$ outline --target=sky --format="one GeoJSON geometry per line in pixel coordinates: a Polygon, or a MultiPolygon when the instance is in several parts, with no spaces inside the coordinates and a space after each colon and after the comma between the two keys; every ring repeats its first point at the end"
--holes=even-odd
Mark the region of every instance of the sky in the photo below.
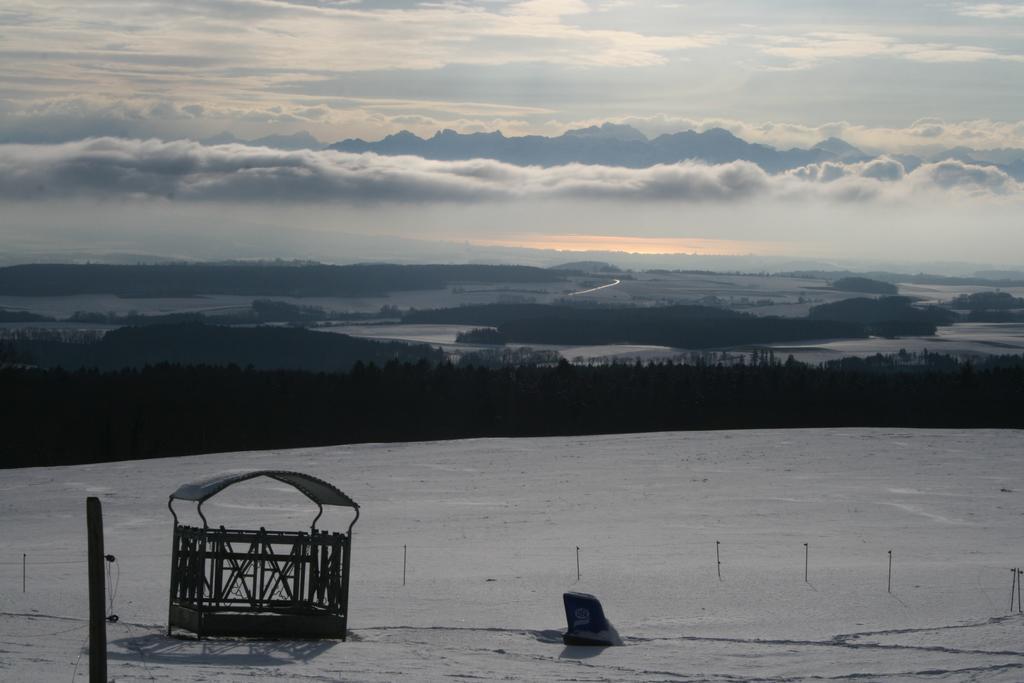
{"type": "Polygon", "coordinates": [[[345,237],[571,249],[777,254],[814,258],[896,258],[1016,266],[1024,263],[1024,185],[995,168],[960,162],[930,163],[908,171],[894,157],[964,146],[977,150],[1024,149],[1024,3],[926,0],[716,0],[712,1],[630,0],[160,0],[59,2],[7,0],[0,9],[0,233],[7,253],[125,253],[187,258],[301,257],[343,262],[363,257],[345,246],[345,237]],[[426,137],[441,129],[548,135],[608,121],[631,124],[648,135],[721,126],[746,140],[781,147],[807,147],[834,135],[882,158],[874,162],[810,168],[772,176],[743,161],[717,167],[689,162],[650,169],[595,167],[523,168],[491,161],[444,162],[309,150],[286,151],[196,142],[226,131],[242,139],[307,132],[326,143],[356,137],[373,140],[405,129],[426,137]]]}

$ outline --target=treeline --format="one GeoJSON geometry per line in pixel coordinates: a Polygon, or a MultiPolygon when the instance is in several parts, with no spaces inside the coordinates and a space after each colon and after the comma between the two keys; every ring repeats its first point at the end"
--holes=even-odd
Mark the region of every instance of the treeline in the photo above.
{"type": "Polygon", "coordinates": [[[184,297],[212,294],[255,296],[359,296],[382,295],[392,291],[440,289],[457,282],[532,283],[562,281],[564,272],[525,266],[483,265],[417,265],[365,264],[341,266],[310,264],[299,265],[195,264],[145,265],[61,264],[29,264],[0,268],[0,295],[19,296],[61,296],[87,294],[110,294],[135,298],[184,297]]]}
{"type": "Polygon", "coordinates": [[[272,323],[276,322],[303,324],[316,322],[330,319],[335,316],[321,307],[295,304],[283,301],[267,299],[256,299],[251,302],[248,309],[226,312],[207,313],[193,312],[181,312],[162,314],[153,314],[77,311],[67,318],[67,322],[100,324],[120,326],[141,326],[175,324],[188,322],[226,325],[272,323]]]}
{"type": "Polygon", "coordinates": [[[731,318],[708,318],[668,322],[659,318],[602,316],[573,319],[542,319],[509,321],[499,326],[499,332],[512,342],[541,344],[598,345],[618,343],[700,349],[760,343],[764,344],[830,338],[851,338],[868,336],[866,329],[860,325],[835,321],[788,318],[761,318],[750,316],[731,318]]]}
{"type": "Polygon", "coordinates": [[[482,326],[460,336],[458,341],[468,343],[514,343],[571,345],[638,344],[698,349],[755,344],[764,344],[832,338],[861,338],[873,335],[890,337],[933,335],[940,324],[949,324],[957,319],[956,314],[938,307],[916,308],[906,297],[884,297],[879,299],[855,298],[813,308],[806,318],[759,316],[713,307],[693,305],[625,308],[527,304],[513,305],[495,304],[410,312],[402,320],[410,323],[460,324],[482,326]]]}
{"type": "Polygon", "coordinates": [[[966,321],[971,322],[994,323],[1019,323],[1024,322],[1024,310],[1016,310],[1018,311],[1006,310],[990,309],[988,310],[973,310],[968,313],[966,317],[966,321]]]}
{"type": "Polygon", "coordinates": [[[954,298],[950,304],[955,309],[980,310],[1000,310],[1024,308],[1024,299],[1012,296],[1009,292],[991,291],[985,291],[968,294],[962,294],[954,298]]]}
{"type": "Polygon", "coordinates": [[[894,354],[878,354],[864,357],[852,356],[826,361],[820,364],[824,369],[866,372],[959,372],[969,363],[974,370],[991,370],[1007,368],[1024,368],[1024,356],[1017,354],[989,355],[979,356],[966,361],[956,356],[927,351],[915,352],[901,350],[894,354]]]}
{"type": "Polygon", "coordinates": [[[21,310],[0,309],[0,323],[13,323],[34,322],[38,323],[47,322],[54,322],[56,318],[21,310]]]}
{"type": "Polygon", "coordinates": [[[0,310],[0,322],[66,322],[80,324],[94,324],[116,326],[144,326],[189,323],[202,323],[222,325],[247,325],[269,323],[286,323],[304,325],[323,321],[339,319],[351,320],[355,319],[366,320],[401,316],[396,306],[384,305],[376,312],[357,313],[328,311],[318,306],[305,305],[270,299],[257,299],[252,301],[248,309],[212,312],[182,312],[155,314],[77,311],[62,319],[20,311],[0,310]]]}
{"type": "Polygon", "coordinates": [[[69,339],[53,334],[25,334],[6,340],[5,345],[9,361],[48,368],[61,367],[69,369],[88,368],[111,370],[164,363],[252,366],[256,368],[325,371],[349,370],[357,362],[384,364],[392,360],[415,362],[424,359],[436,363],[444,359],[443,351],[429,345],[374,341],[337,334],[290,327],[228,327],[187,321],[186,323],[129,327],[112,330],[98,339],[69,339]]]}
{"type": "Polygon", "coordinates": [[[1024,369],[1020,366],[980,370],[968,365],[954,372],[886,373],[814,368],[797,363],[744,365],[645,365],[574,366],[564,362],[548,367],[485,369],[444,364],[390,362],[383,366],[357,364],[348,374],[165,365],[116,372],[0,369],[0,464],[5,467],[55,465],[216,452],[381,441],[402,441],[476,437],[572,435],[698,429],[832,427],[1024,427],[1024,369]]]}
{"type": "Polygon", "coordinates": [[[846,277],[863,277],[874,280],[893,283],[904,283],[924,285],[983,286],[990,287],[1024,287],[1024,282],[1019,271],[982,273],[972,276],[951,276],[923,273],[914,274],[885,271],[854,272],[849,271],[802,270],[776,273],[777,275],[801,278],[835,280],[846,277]]]}
{"type": "Polygon", "coordinates": [[[809,311],[808,318],[818,320],[835,320],[860,324],[864,326],[869,334],[886,337],[913,336],[925,336],[934,335],[938,326],[952,324],[960,318],[955,312],[936,306],[917,307],[913,305],[911,298],[900,296],[886,296],[878,298],[858,297],[812,307],[809,311]]]}
{"type": "Polygon", "coordinates": [[[898,292],[898,287],[891,283],[863,277],[844,277],[833,282],[831,286],[833,290],[888,295],[896,295],[898,292]]]}
{"type": "Polygon", "coordinates": [[[950,303],[951,308],[962,310],[967,310],[966,321],[973,322],[1005,323],[1012,322],[1024,322],[1024,298],[1016,297],[1007,292],[993,291],[985,291],[968,294],[962,294],[954,298],[950,303]]]}

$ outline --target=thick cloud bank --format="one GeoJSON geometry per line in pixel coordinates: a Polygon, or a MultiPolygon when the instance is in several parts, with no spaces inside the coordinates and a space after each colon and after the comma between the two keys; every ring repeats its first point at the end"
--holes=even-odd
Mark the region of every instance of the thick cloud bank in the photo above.
{"type": "Polygon", "coordinates": [[[900,162],[885,157],[857,164],[829,163],[806,166],[784,174],[770,175],[753,163],[741,161],[718,165],[689,162],[638,169],[574,164],[548,168],[522,167],[490,160],[446,161],[310,150],[286,151],[235,145],[205,146],[195,142],[101,138],[57,145],[0,145],[0,197],[7,200],[160,198],[190,201],[393,203],[450,202],[466,203],[523,199],[606,199],[624,201],[734,202],[760,197],[859,201],[876,198],[898,199],[925,192],[981,196],[1024,197],[1023,185],[996,168],[950,160],[921,166],[908,174],[900,162]]]}

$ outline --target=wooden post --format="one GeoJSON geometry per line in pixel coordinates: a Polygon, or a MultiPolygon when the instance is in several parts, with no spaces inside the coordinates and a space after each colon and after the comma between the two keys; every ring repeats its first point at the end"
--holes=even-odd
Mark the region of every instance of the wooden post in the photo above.
{"type": "Polygon", "coordinates": [[[580,567],[580,547],[576,545],[576,553],[577,575],[577,581],[579,581],[581,576],[580,567]]]}
{"type": "Polygon", "coordinates": [[[89,683],[107,683],[107,674],[105,614],[106,602],[104,578],[104,546],[101,501],[96,497],[87,497],[88,575],[89,589],[89,683]]]}
{"type": "Polygon", "coordinates": [[[719,550],[720,541],[716,540],[716,555],[717,569],[718,577],[720,581],[722,580],[721,571],[720,548],[719,550]]]}
{"type": "Polygon", "coordinates": [[[805,546],[805,582],[809,582],[808,578],[809,558],[809,544],[805,542],[803,545],[805,546]]]}
{"type": "Polygon", "coordinates": [[[888,587],[887,589],[890,594],[891,592],[891,586],[892,564],[892,551],[891,548],[888,552],[888,587]]]}
{"type": "Polygon", "coordinates": [[[407,585],[406,584],[407,560],[407,545],[403,545],[403,586],[407,585]]]}
{"type": "MultiPolygon", "coordinates": [[[[349,590],[350,584],[351,562],[353,534],[349,533],[347,537],[339,534],[339,536],[345,539],[343,547],[344,551],[341,570],[343,573],[341,579],[341,598],[344,611],[342,634],[341,639],[345,642],[347,639],[349,618],[349,590]]],[[[343,549],[339,545],[338,550],[343,549]]]]}
{"type": "Polygon", "coordinates": [[[167,636],[170,637],[172,633],[172,615],[176,599],[176,595],[181,581],[183,580],[181,574],[183,570],[179,562],[179,556],[182,540],[179,534],[179,526],[175,524],[172,537],[172,545],[169,595],[167,636]]]}

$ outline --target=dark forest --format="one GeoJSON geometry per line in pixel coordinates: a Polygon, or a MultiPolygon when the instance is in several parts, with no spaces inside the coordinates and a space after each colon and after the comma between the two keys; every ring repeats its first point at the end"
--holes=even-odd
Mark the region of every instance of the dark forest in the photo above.
{"type": "Polygon", "coordinates": [[[348,373],[262,371],[231,366],[183,366],[167,364],[114,372],[6,368],[0,371],[0,427],[5,435],[0,450],[0,467],[70,464],[218,452],[337,444],[498,436],[542,436],[703,429],[883,426],[1024,428],[1024,368],[1019,357],[1011,363],[992,362],[984,366],[932,363],[912,372],[881,371],[869,364],[816,368],[797,363],[762,362],[748,365],[676,364],[577,366],[564,362],[552,366],[489,369],[445,364],[389,362],[382,367],[359,363],[348,373]]]}

